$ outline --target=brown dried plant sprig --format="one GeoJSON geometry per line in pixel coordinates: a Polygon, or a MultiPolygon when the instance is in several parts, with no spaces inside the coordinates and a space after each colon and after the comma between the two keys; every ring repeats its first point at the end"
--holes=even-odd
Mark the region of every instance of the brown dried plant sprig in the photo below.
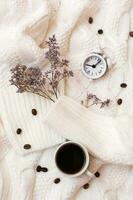
{"type": "Polygon", "coordinates": [[[83,105],[87,108],[94,105],[100,105],[100,108],[102,108],[106,106],[108,107],[110,105],[111,101],[112,100],[108,99],[104,101],[103,101],[100,99],[95,95],[91,93],[87,93],[87,95],[84,101],[83,99],[81,102],[82,106],[83,105]]]}
{"type": "Polygon", "coordinates": [[[41,96],[54,102],[55,102],[55,97],[56,99],[58,98],[59,90],[59,83],[64,79],[66,79],[74,76],[73,71],[69,69],[69,61],[64,59],[61,59],[59,49],[55,35],[54,34],[46,43],[48,46],[48,50],[45,55],[45,60],[46,58],[49,62],[49,66],[50,65],[49,69],[43,73],[42,72],[39,67],[34,68],[25,66],[26,65],[20,65],[20,64],[15,67],[11,69],[11,79],[10,81],[11,85],[15,85],[18,89],[17,92],[21,93],[26,92],[30,92],[41,96]]]}

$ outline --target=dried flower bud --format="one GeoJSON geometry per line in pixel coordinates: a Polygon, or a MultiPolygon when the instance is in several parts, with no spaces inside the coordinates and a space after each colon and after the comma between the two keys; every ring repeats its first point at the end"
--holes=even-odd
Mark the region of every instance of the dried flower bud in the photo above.
{"type": "Polygon", "coordinates": [[[72,77],[74,77],[74,75],[73,71],[69,71],[69,75],[72,77]]]}

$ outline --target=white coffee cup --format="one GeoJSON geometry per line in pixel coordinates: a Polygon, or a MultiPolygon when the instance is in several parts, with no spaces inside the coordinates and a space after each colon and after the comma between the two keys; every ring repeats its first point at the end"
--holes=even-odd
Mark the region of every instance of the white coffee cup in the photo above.
{"type": "Polygon", "coordinates": [[[67,142],[62,143],[57,149],[55,153],[55,162],[58,169],[64,174],[71,177],[76,177],[81,175],[84,173],[91,177],[95,175],[91,173],[91,172],[87,170],[89,166],[89,154],[87,150],[83,145],[76,142],[71,141],[67,141],[67,142]]]}

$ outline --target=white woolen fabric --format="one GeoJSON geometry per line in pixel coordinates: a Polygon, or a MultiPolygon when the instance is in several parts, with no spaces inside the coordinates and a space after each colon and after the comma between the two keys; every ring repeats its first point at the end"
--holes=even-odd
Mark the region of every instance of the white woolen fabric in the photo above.
{"type": "Polygon", "coordinates": [[[132,145],[127,145],[126,141],[129,143],[128,139],[124,140],[123,138],[127,137],[130,141],[131,134],[133,133],[133,128],[132,121],[133,123],[133,118],[125,117],[114,117],[100,116],[90,111],[79,104],[72,100],[67,97],[61,97],[59,101],[53,106],[53,108],[46,118],[45,122],[59,133],[69,139],[84,144],[89,150],[92,153],[106,162],[116,163],[120,163],[124,165],[127,164],[133,165],[132,145]],[[55,122],[55,118],[58,114],[58,120],[55,122]],[[63,123],[62,130],[60,128],[63,123]],[[113,145],[113,150],[112,148],[113,145]]]}
{"type": "Polygon", "coordinates": [[[1,166],[0,171],[1,176],[0,187],[0,199],[13,200],[74,200],[92,199],[93,200],[130,200],[132,195],[132,186],[133,182],[132,175],[132,125],[133,107],[132,103],[133,93],[133,60],[132,56],[133,40],[129,35],[129,31],[133,31],[133,1],[131,0],[67,0],[12,0],[0,1],[0,2],[0,120],[1,124],[0,141],[1,146],[0,149],[1,166]],[[54,110],[51,102],[32,94],[16,94],[16,88],[9,85],[10,74],[9,70],[17,64],[25,64],[31,66],[40,66],[43,70],[48,67],[44,54],[48,50],[45,46],[45,39],[54,34],[55,34],[61,49],[61,54],[70,60],[70,66],[74,72],[74,78],[71,78],[61,89],[61,95],[69,96],[68,100],[64,99],[58,101],[54,110]],[[89,153],[103,160],[105,165],[100,170],[101,176],[97,179],[89,180],[86,175],[76,178],[69,179],[61,174],[55,167],[53,159],[53,154],[58,144],[63,142],[66,137],[82,143],[88,148],[89,153]],[[93,81],[86,78],[81,72],[81,68],[86,57],[93,51],[102,52],[109,58],[110,65],[107,74],[99,80],[93,81]],[[85,98],[87,91],[97,95],[101,100],[111,99],[111,105],[102,109],[97,106],[92,106],[87,110],[79,105],[81,101],[85,98]],[[37,165],[41,165],[48,168],[47,174],[35,172],[37,165]],[[38,115],[34,117],[31,113],[32,107],[37,109],[38,115]],[[91,187],[86,191],[82,186],[89,181],[91,187]],[[31,144],[31,150],[23,150],[24,144],[31,144]],[[54,182],[54,178],[60,178],[61,182],[57,186],[54,182]],[[16,132],[17,127],[22,129],[22,134],[17,136],[16,132]],[[123,104],[118,107],[117,100],[123,98],[123,104]],[[121,88],[120,83],[127,82],[127,88],[121,88]],[[93,24],[88,24],[88,17],[93,17],[93,24]],[[97,33],[98,29],[103,29],[103,36],[97,33]],[[105,125],[104,118],[108,125],[105,125]]]}
{"type": "Polygon", "coordinates": [[[0,101],[0,105],[1,109],[4,109],[1,116],[4,122],[5,126],[5,130],[7,134],[7,136],[11,144],[19,154],[26,154],[30,152],[44,149],[60,143],[66,140],[62,137],[60,137],[56,134],[55,134],[51,128],[48,128],[43,121],[43,119],[46,115],[48,111],[51,106],[51,102],[39,97],[39,96],[28,93],[29,94],[26,93],[22,94],[16,93],[16,88],[14,87],[10,87],[10,86],[5,89],[5,88],[1,90],[1,95],[2,97],[0,101]],[[25,151],[23,147],[26,144],[31,144],[32,147],[30,151],[25,151]],[[22,134],[20,137],[16,137],[16,133],[18,128],[22,128],[22,134]],[[37,116],[32,115],[32,109],[36,109],[37,111],[37,116]]]}

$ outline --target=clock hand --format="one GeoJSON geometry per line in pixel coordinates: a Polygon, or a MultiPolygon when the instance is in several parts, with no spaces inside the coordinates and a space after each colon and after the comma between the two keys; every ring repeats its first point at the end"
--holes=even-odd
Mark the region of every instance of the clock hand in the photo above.
{"type": "Polygon", "coordinates": [[[95,65],[96,67],[101,61],[102,60],[98,61],[95,65]]]}
{"type": "Polygon", "coordinates": [[[96,68],[96,65],[92,65],[87,64],[85,65],[89,66],[93,68],[96,68]]]}
{"type": "Polygon", "coordinates": [[[96,67],[101,61],[102,60],[98,61],[99,62],[94,65],[91,65],[87,64],[85,65],[92,67],[92,68],[96,68],[96,67]]]}
{"type": "Polygon", "coordinates": [[[86,64],[88,66],[92,67],[92,65],[86,64]]]}

